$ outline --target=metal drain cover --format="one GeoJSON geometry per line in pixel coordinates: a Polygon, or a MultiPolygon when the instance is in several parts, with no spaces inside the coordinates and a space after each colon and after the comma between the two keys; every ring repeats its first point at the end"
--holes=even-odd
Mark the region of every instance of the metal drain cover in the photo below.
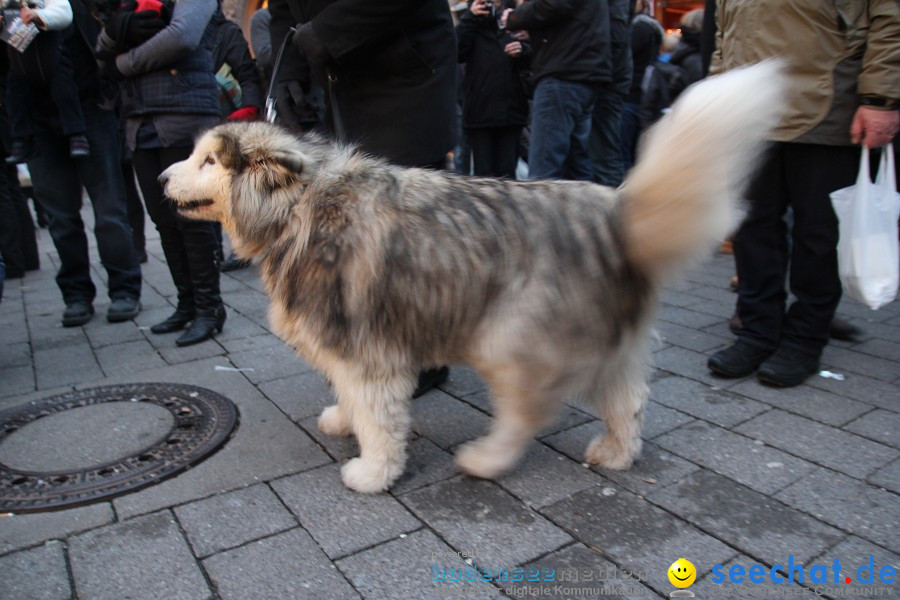
{"type": "Polygon", "coordinates": [[[26,406],[0,412],[0,512],[22,513],[55,510],[96,502],[133,491],[166,479],[201,461],[219,449],[230,437],[238,422],[238,409],[226,398],[205,388],[179,384],[129,384],[94,388],[66,393],[26,406]]]}

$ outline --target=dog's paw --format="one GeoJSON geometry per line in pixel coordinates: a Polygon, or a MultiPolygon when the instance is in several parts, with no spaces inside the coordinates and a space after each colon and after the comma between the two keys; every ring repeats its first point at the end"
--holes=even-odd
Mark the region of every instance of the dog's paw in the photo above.
{"type": "Polygon", "coordinates": [[[345,437],[352,434],[352,429],[349,422],[344,416],[337,405],[332,405],[325,408],[318,419],[318,426],[321,431],[328,435],[345,437]]]}
{"type": "Polygon", "coordinates": [[[482,439],[469,442],[460,447],[456,453],[455,462],[463,472],[472,476],[485,479],[493,479],[505,473],[515,462],[516,458],[501,450],[497,451],[486,441],[482,439]]]}
{"type": "Polygon", "coordinates": [[[353,458],[341,467],[342,480],[347,488],[361,493],[374,494],[386,491],[400,474],[401,470],[382,465],[374,465],[359,458],[353,458]]]}
{"type": "Polygon", "coordinates": [[[610,438],[606,437],[600,437],[595,439],[590,443],[586,452],[586,462],[589,464],[595,464],[605,468],[616,470],[625,470],[631,467],[633,463],[634,455],[622,448],[610,438]]]}

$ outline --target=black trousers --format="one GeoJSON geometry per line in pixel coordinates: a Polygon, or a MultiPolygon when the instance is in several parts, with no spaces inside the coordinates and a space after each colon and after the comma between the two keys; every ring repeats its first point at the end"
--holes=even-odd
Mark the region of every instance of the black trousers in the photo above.
{"type": "Polygon", "coordinates": [[[861,150],[852,146],[832,146],[778,142],[769,148],[751,180],[747,193],[749,214],[734,238],[734,252],[739,280],[738,311],[742,325],[739,338],[769,350],[785,345],[810,355],[819,355],[829,339],[829,327],[842,293],[837,267],[838,222],[829,198],[830,192],[855,183],[861,150]],[[796,300],[787,308],[786,280],[796,300]],[[792,208],[793,223],[790,229],[785,219],[788,207],[792,208]]]}
{"type": "Polygon", "coordinates": [[[503,127],[465,128],[465,135],[471,149],[473,161],[473,174],[477,176],[487,176],[515,178],[515,172],[518,159],[518,144],[522,126],[517,126],[503,127]]]}

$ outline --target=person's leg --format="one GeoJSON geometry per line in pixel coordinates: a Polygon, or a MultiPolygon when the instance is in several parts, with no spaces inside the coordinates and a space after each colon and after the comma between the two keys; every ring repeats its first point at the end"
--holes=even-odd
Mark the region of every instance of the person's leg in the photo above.
{"type": "Polygon", "coordinates": [[[599,184],[615,188],[621,184],[624,178],[624,165],[622,155],[622,139],[621,135],[624,100],[622,94],[604,87],[599,92],[593,112],[589,147],[593,168],[593,180],[599,184]]]}
{"type": "Polygon", "coordinates": [[[97,290],[91,280],[87,237],[80,213],[82,205],[82,185],[75,166],[68,155],[67,141],[64,137],[41,130],[35,137],[36,145],[40,148],[39,154],[27,163],[32,177],[34,191],[41,199],[48,216],[48,228],[59,256],[60,264],[56,279],[66,305],[81,302],[92,303],[97,290]]]}
{"type": "Polygon", "coordinates": [[[532,120],[528,162],[529,168],[529,177],[533,179],[545,178],[558,179],[564,177],[566,161],[569,155],[572,133],[575,128],[577,111],[574,107],[567,82],[545,77],[538,82],[534,92],[532,107],[532,120]]]}
{"type": "Polygon", "coordinates": [[[788,257],[787,230],[784,218],[788,201],[784,170],[784,144],[775,144],[767,150],[745,193],[749,206],[749,214],[735,235],[733,244],[735,263],[739,279],[737,311],[741,324],[736,344],[712,354],[707,364],[713,372],[725,377],[740,377],[752,374],[774,353],[780,343],[786,296],[785,285],[788,257]]]}
{"type": "Polygon", "coordinates": [[[834,190],[853,185],[856,179],[859,161],[859,148],[850,146],[842,147],[803,144],[789,144],[785,166],[794,214],[791,251],[790,286],[796,300],[788,309],[782,333],[782,343],[796,347],[809,354],[818,356],[829,339],[829,328],[842,293],[837,264],[838,220],[833,210],[829,195],[834,190]]]}
{"type": "Polygon", "coordinates": [[[621,116],[621,127],[620,131],[621,143],[620,147],[622,159],[623,174],[626,174],[635,165],[637,140],[641,132],[640,121],[640,104],[626,103],[623,104],[621,116]]]}
{"type": "Polygon", "coordinates": [[[0,168],[0,251],[3,255],[6,262],[6,276],[11,279],[23,277],[26,270],[21,238],[21,230],[19,224],[18,212],[14,203],[10,182],[8,178],[10,172],[5,168],[0,168]]]}
{"type": "Polygon", "coordinates": [[[118,122],[114,113],[96,108],[87,109],[85,116],[89,125],[87,133],[90,144],[95,150],[91,155],[73,161],[77,166],[80,178],[90,197],[95,217],[94,231],[100,260],[108,275],[108,292],[110,300],[123,299],[139,300],[141,290],[141,271],[132,239],[132,232],[128,222],[124,187],[120,164],[120,150],[118,122]]]}
{"type": "Polygon", "coordinates": [[[465,133],[471,152],[473,169],[472,174],[476,176],[488,176],[492,175],[493,167],[493,152],[490,131],[488,128],[466,128],[465,133]]]}
{"type": "Polygon", "coordinates": [[[138,191],[131,159],[130,157],[121,161],[122,178],[124,186],[128,219],[132,232],[132,238],[140,263],[147,262],[145,230],[145,210],[138,191]]]}
{"type": "Polygon", "coordinates": [[[496,175],[500,177],[506,177],[511,179],[515,179],[516,168],[518,161],[518,146],[522,126],[500,127],[495,130],[494,158],[494,162],[496,166],[496,175]]]}
{"type": "Polygon", "coordinates": [[[10,68],[6,80],[5,111],[8,115],[12,141],[6,161],[9,164],[21,163],[31,158],[35,151],[33,138],[34,134],[34,128],[31,116],[31,109],[33,102],[30,84],[14,63],[10,68]]]}
{"type": "Polygon", "coordinates": [[[597,92],[595,87],[583,84],[570,84],[573,106],[575,112],[573,116],[574,122],[570,147],[570,152],[566,162],[566,179],[589,181],[593,180],[593,167],[589,150],[592,116],[597,92]]]}

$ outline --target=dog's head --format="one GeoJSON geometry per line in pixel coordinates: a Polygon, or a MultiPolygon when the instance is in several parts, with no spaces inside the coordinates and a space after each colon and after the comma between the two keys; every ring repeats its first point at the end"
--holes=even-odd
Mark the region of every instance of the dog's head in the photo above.
{"type": "Polygon", "coordinates": [[[244,246],[251,254],[286,223],[292,208],[302,196],[303,189],[312,179],[325,156],[325,143],[314,137],[301,139],[274,125],[259,123],[231,123],[218,126],[206,132],[199,138],[191,155],[185,160],[171,165],[158,177],[166,195],[174,201],[180,214],[189,218],[221,222],[236,245],[244,246]]]}

